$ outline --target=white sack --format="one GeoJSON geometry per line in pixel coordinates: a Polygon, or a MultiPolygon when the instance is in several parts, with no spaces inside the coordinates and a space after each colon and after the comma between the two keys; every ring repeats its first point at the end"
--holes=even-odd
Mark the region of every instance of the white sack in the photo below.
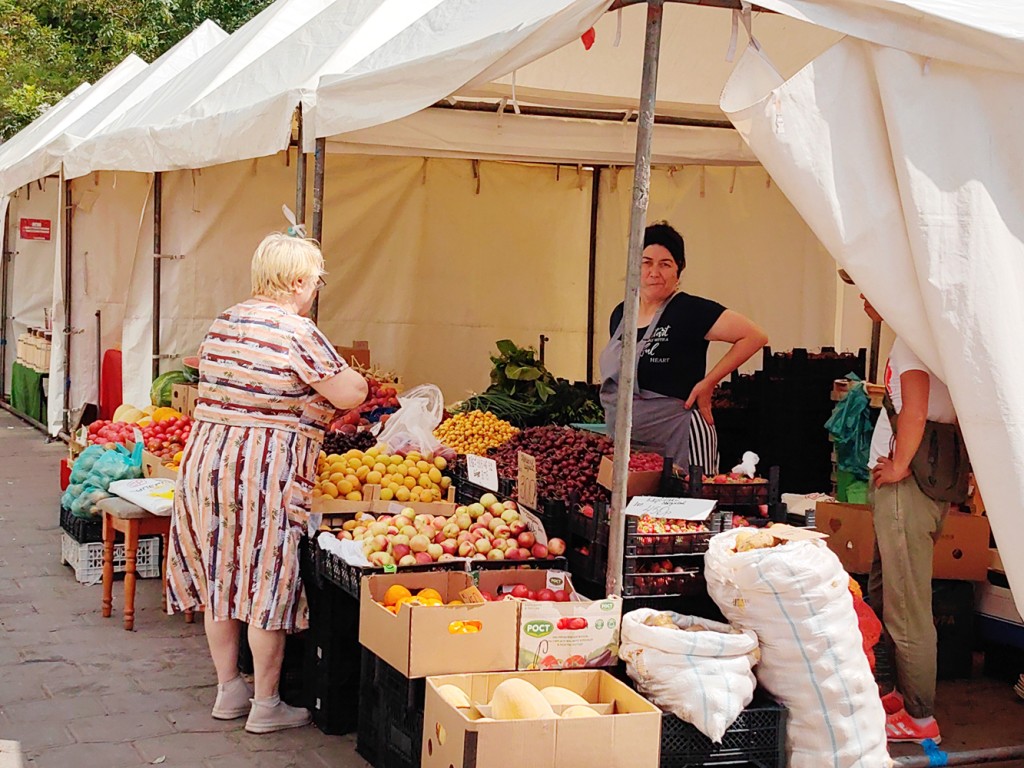
{"type": "Polygon", "coordinates": [[[736,530],[714,536],[704,560],[709,593],[733,626],[754,631],[760,640],[762,657],[756,673],[760,683],[790,710],[787,734],[787,750],[790,768],[879,768],[890,764],[886,748],[885,715],[862,643],[849,586],[849,577],[836,557],[822,541],[791,542],[773,548],[734,553],[736,530]]]}
{"type": "Polygon", "coordinates": [[[721,743],[723,735],[753,698],[756,681],[751,669],[757,661],[758,637],[748,629],[736,634],[729,625],[666,611],[679,629],[646,625],[645,620],[661,612],[644,608],[623,615],[619,656],[627,663],[627,672],[643,694],[660,707],[694,726],[716,743],[721,743]],[[708,631],[680,631],[696,624],[706,627],[708,631]]]}

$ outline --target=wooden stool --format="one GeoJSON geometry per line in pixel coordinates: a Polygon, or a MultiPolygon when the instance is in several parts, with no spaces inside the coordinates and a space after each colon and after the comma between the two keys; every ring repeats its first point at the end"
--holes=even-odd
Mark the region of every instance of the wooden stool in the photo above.
{"type": "MultiPolygon", "coordinates": [[[[162,606],[166,611],[166,563],[170,522],[170,517],[153,515],[132,503],[117,497],[110,497],[99,502],[96,507],[102,512],[103,526],[103,592],[102,615],[109,618],[112,614],[113,567],[113,554],[116,531],[124,533],[126,564],[124,587],[124,629],[130,631],[134,628],[137,548],[140,536],[149,535],[160,535],[163,540],[163,561],[161,565],[162,591],[162,606]]],[[[194,616],[193,611],[186,611],[186,622],[192,623],[194,616]]]]}

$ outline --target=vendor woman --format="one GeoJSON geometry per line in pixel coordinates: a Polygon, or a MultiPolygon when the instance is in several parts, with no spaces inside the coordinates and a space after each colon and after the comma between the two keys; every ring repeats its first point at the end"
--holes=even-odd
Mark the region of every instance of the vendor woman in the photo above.
{"type": "MultiPolygon", "coordinates": [[[[719,457],[711,404],[713,392],[718,383],[765,346],[769,338],[748,318],[714,301],[677,290],[686,263],[683,237],[669,224],[661,221],[646,228],[642,258],[633,404],[632,440],[661,450],[679,466],[700,465],[708,475],[719,473],[719,457]],[[706,373],[708,345],[713,341],[731,343],[731,348],[710,372],[706,373]]],[[[623,304],[619,304],[611,314],[610,327],[611,340],[600,356],[601,396],[610,433],[614,430],[620,361],[623,349],[622,334],[623,304]]]]}

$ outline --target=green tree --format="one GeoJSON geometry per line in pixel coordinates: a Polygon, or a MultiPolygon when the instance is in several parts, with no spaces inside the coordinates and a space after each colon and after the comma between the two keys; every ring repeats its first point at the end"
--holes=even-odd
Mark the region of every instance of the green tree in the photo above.
{"type": "Polygon", "coordinates": [[[151,62],[207,19],[212,19],[228,32],[233,32],[268,5],[271,0],[0,0],[0,141],[11,137],[82,82],[94,82],[132,52],[151,62]]]}

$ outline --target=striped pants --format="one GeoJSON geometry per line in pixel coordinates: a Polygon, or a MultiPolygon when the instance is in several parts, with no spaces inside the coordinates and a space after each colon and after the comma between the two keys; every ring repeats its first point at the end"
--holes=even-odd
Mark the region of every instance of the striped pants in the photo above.
{"type": "Polygon", "coordinates": [[[690,457],[689,464],[703,466],[705,475],[715,475],[719,473],[719,457],[717,433],[715,427],[707,422],[696,408],[694,408],[690,420],[689,451],[690,457]]]}

